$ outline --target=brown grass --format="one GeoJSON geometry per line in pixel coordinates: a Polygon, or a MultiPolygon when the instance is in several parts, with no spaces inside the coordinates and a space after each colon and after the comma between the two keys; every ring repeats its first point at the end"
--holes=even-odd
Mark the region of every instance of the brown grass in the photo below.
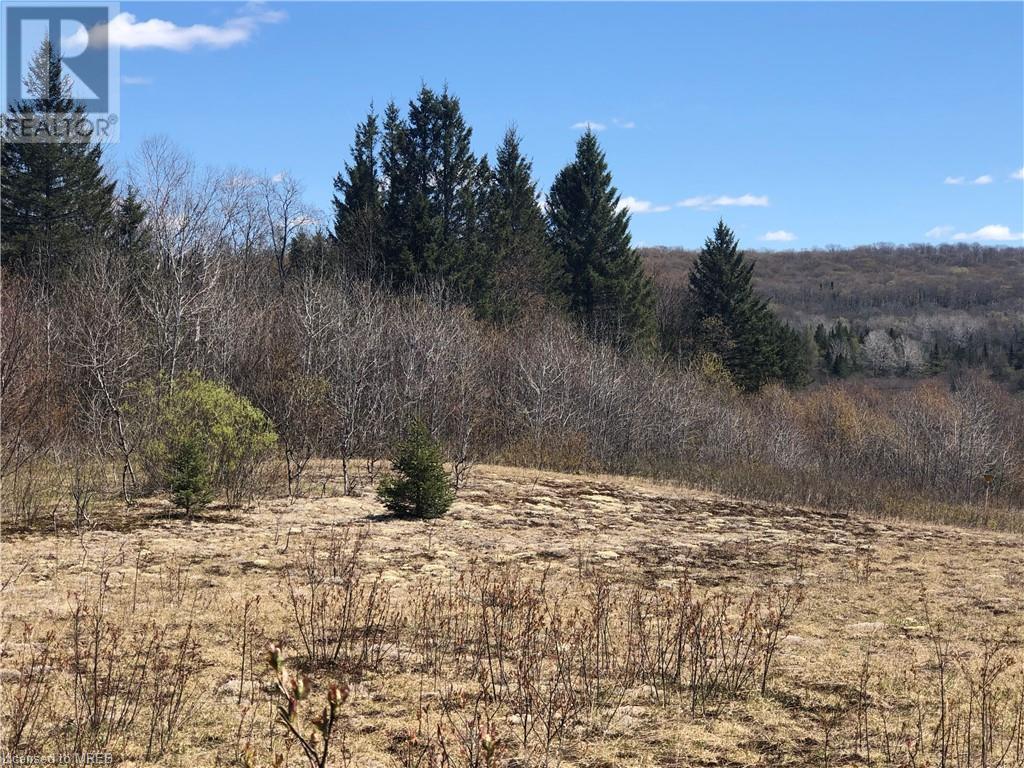
{"type": "MultiPolygon", "coordinates": [[[[191,523],[161,516],[161,501],[146,502],[139,526],[94,510],[93,527],[78,534],[17,534],[2,541],[2,739],[22,755],[89,749],[111,750],[124,765],[272,765],[275,753],[294,766],[309,764],[276,711],[283,698],[263,655],[270,642],[282,644],[291,673],[310,677],[313,694],[301,701],[296,722],[304,735],[326,705],[330,681],[349,686],[333,730],[328,766],[661,766],[764,765],[1020,766],[1024,757],[1024,547],[1018,535],[900,522],[748,501],[630,479],[479,467],[447,518],[425,523],[387,518],[373,498],[264,499],[248,510],[215,510],[191,523]]],[[[327,474],[309,486],[332,492],[327,474]]]]}

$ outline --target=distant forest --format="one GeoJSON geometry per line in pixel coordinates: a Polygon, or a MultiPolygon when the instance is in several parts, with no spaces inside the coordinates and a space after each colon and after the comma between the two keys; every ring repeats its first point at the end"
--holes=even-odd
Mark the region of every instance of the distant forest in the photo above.
{"type": "MultiPolygon", "coordinates": [[[[783,320],[814,335],[815,369],[818,379],[833,376],[922,376],[974,367],[984,368],[1016,390],[1024,385],[1024,247],[985,247],[977,244],[898,245],[884,243],[847,248],[834,247],[750,253],[756,263],[753,282],[783,320]]],[[[658,286],[659,322],[664,338],[678,331],[672,320],[678,303],[684,299],[687,275],[699,252],[680,248],[640,248],[644,264],[658,286]]]]}

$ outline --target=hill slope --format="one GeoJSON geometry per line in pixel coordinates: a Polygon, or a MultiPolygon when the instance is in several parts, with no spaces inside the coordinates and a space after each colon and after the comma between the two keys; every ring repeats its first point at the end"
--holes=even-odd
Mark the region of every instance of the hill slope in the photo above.
{"type": "MultiPolygon", "coordinates": [[[[273,730],[265,692],[250,680],[269,680],[258,654],[268,640],[284,641],[294,664],[303,666],[304,648],[291,594],[306,599],[310,574],[326,575],[320,588],[343,585],[353,571],[389,597],[365,612],[379,617],[376,634],[363,631],[372,621],[351,622],[339,662],[310,670],[314,680],[345,679],[354,691],[346,707],[347,748],[354,766],[414,765],[442,725],[456,766],[472,764],[459,749],[478,748],[481,722],[497,734],[499,765],[658,766],[867,764],[900,765],[909,751],[935,756],[942,747],[930,730],[940,722],[935,648],[945,648],[946,738],[962,738],[980,717],[967,683],[981,696],[982,665],[989,664],[987,689],[1016,699],[988,699],[989,749],[1021,749],[1019,726],[1024,704],[1019,654],[1024,615],[1024,554],[1020,537],[879,520],[731,499],[684,488],[613,477],[573,476],[481,466],[447,518],[428,523],[385,518],[373,498],[273,499],[242,513],[218,511],[191,523],[160,518],[162,503],[154,501],[139,514],[152,519],[74,536],[28,535],[3,543],[4,577],[16,576],[3,592],[4,680],[29,679],[26,657],[49,627],[57,632],[47,642],[59,656],[73,648],[71,615],[76,605],[126,627],[149,618],[173,635],[193,616],[201,663],[191,681],[196,709],[154,765],[230,764],[248,741],[262,765],[285,744],[280,726],[273,730]],[[653,655],[670,652],[670,630],[683,604],[709,618],[724,605],[723,623],[687,625],[718,628],[728,643],[703,662],[717,681],[700,706],[693,706],[697,678],[684,669],[700,659],[696,643],[671,663],[660,665],[653,655]],[[780,628],[763,696],[758,673],[729,693],[730,653],[752,654],[754,672],[771,644],[743,640],[772,625],[780,628]],[[557,678],[539,675],[526,697],[522,661],[532,637],[551,638],[559,640],[536,650],[540,670],[563,670],[571,684],[559,695],[557,678]],[[595,605],[608,614],[605,662],[591,668],[563,649],[594,650],[595,605]],[[480,642],[480,625],[498,638],[503,620],[511,627],[503,650],[480,642]],[[604,670],[603,694],[588,693],[587,670],[604,670]],[[677,661],[684,666],[679,682],[663,678],[677,661]],[[103,611],[96,610],[100,578],[107,584],[103,611]],[[496,682],[486,663],[508,665],[496,682]],[[542,618],[532,625],[522,617],[531,607],[542,618]],[[800,591],[802,600],[786,608],[781,601],[800,591]],[[21,638],[25,623],[33,624],[33,642],[21,638]]],[[[124,741],[108,747],[144,765],[145,729],[137,724],[124,741]]],[[[48,682],[62,707],[74,698],[60,663],[48,682]]],[[[28,733],[51,744],[46,711],[28,733]]]]}

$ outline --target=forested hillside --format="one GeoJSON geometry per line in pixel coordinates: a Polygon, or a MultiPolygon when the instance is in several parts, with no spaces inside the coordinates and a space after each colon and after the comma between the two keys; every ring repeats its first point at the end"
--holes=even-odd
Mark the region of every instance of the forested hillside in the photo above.
{"type": "MultiPolygon", "coordinates": [[[[920,376],[972,367],[984,368],[1015,389],[1024,382],[1024,247],[989,247],[965,244],[895,246],[884,244],[856,247],[757,252],[751,256],[756,260],[755,285],[769,299],[780,316],[796,328],[818,330],[815,366],[820,377],[853,375],[920,376]]],[[[678,302],[685,301],[686,278],[698,252],[672,248],[643,248],[643,261],[658,285],[662,327],[672,328],[678,302]]]]}

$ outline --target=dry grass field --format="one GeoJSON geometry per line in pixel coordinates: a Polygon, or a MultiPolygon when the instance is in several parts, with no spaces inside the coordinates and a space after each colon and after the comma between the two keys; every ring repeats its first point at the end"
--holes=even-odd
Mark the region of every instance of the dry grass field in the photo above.
{"type": "Polygon", "coordinates": [[[243,510],[213,509],[192,521],[168,516],[170,505],[153,499],[123,518],[114,513],[83,533],[5,535],[2,546],[2,626],[3,740],[17,755],[109,751],[119,765],[213,766],[309,764],[276,715],[266,648],[280,643],[289,669],[309,675],[313,690],[296,722],[307,732],[332,680],[348,686],[326,764],[341,766],[775,766],[1024,766],[1024,545],[1020,536],[908,523],[731,499],[670,485],[617,477],[575,476],[486,466],[477,468],[447,518],[426,522],[388,518],[371,495],[335,497],[325,482],[323,498],[269,499],[243,510]]]}

